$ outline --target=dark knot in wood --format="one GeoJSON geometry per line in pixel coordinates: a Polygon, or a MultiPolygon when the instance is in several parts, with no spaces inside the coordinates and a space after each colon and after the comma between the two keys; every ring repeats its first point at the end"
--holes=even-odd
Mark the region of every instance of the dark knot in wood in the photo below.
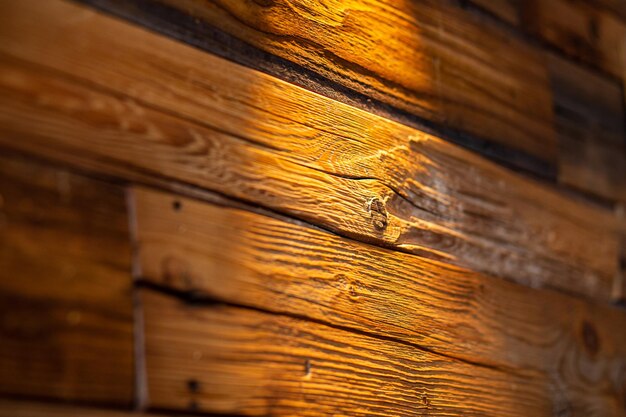
{"type": "Polygon", "coordinates": [[[587,321],[583,321],[582,326],[582,337],[585,347],[590,354],[595,355],[599,350],[600,346],[600,342],[599,337],[595,328],[592,324],[587,321]]]}
{"type": "Polygon", "coordinates": [[[388,217],[383,201],[377,197],[373,197],[368,203],[367,208],[370,214],[375,228],[380,231],[386,229],[388,222],[388,217]]]}

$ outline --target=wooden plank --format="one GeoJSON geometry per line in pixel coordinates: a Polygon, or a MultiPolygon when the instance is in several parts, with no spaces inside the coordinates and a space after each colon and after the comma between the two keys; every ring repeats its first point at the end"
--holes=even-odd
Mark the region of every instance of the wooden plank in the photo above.
{"type": "MultiPolygon", "coordinates": [[[[158,414],[138,412],[90,408],[82,406],[64,404],[37,402],[31,402],[22,400],[8,399],[0,399],[0,417],[154,417],[158,416],[167,417],[163,414],[158,414]]],[[[174,417],[170,413],[169,417],[174,417]]]]}
{"type": "Polygon", "coordinates": [[[550,55],[549,63],[555,100],[555,115],[558,128],[560,148],[559,157],[559,182],[609,200],[626,201],[626,137],[624,133],[624,114],[623,95],[621,86],[556,56],[550,55]]]}
{"type": "MultiPolygon", "coordinates": [[[[568,403],[576,416],[584,410],[605,410],[605,415],[618,415],[620,401],[626,400],[619,378],[613,373],[626,363],[626,315],[623,311],[593,305],[550,291],[529,289],[497,279],[413,256],[355,242],[309,227],[231,207],[218,206],[143,188],[134,188],[132,195],[137,253],[136,273],[144,281],[201,299],[206,298],[290,316],[296,316],[415,347],[508,374],[528,374],[526,385],[539,386],[550,394],[555,408],[568,403]]],[[[148,380],[166,378],[160,364],[149,365],[148,380]],[[150,368],[160,376],[151,377],[150,368]]],[[[194,372],[204,372],[189,363],[182,367],[166,366],[187,371],[176,377],[196,378],[194,372]]],[[[177,380],[178,387],[154,388],[153,395],[160,399],[168,390],[181,393],[182,382],[177,380]]],[[[150,344],[155,335],[148,334],[148,354],[156,355],[150,344]]],[[[147,327],[161,325],[155,307],[154,323],[147,327]]],[[[190,398],[184,394],[177,406],[184,406],[190,398]]],[[[507,388],[498,397],[507,397],[515,391],[507,388]]],[[[195,344],[202,336],[195,336],[188,341],[195,344]]]]}
{"type": "MultiPolygon", "coordinates": [[[[384,111],[391,105],[404,122],[415,123],[414,118],[404,118],[404,112],[446,130],[454,137],[472,135],[531,156],[547,165],[555,161],[557,146],[552,124],[552,106],[548,78],[541,53],[504,31],[448,2],[418,2],[402,0],[326,0],[313,3],[302,0],[263,2],[175,0],[87,0],[86,2],[178,37],[213,52],[266,71],[337,99],[347,90],[348,101],[355,96],[366,97],[364,107],[373,111],[384,111]],[[262,52],[256,62],[238,51],[242,43],[262,52]],[[321,77],[329,81],[318,85],[306,79],[321,77]],[[200,40],[195,34],[200,30],[205,31],[200,40]]],[[[535,168],[538,164],[512,157],[509,162],[535,168]]],[[[490,154],[489,144],[471,144],[490,154]]]]}
{"type": "Polygon", "coordinates": [[[124,193],[121,188],[73,174],[68,171],[1,155],[0,163],[0,393],[5,394],[111,404],[129,406],[133,399],[133,357],[130,252],[124,193]]]}
{"type": "Polygon", "coordinates": [[[602,300],[609,300],[617,267],[617,236],[613,213],[573,200],[434,137],[328,99],[70,3],[22,1],[2,4],[2,16],[8,17],[0,27],[0,51],[19,58],[2,55],[0,82],[0,141],[2,145],[95,170],[133,178],[151,176],[194,185],[258,204],[350,237],[454,263],[536,287],[552,287],[602,300]],[[50,42],[63,47],[49,48],[50,42]]]}
{"type": "MultiPolygon", "coordinates": [[[[559,391],[553,391],[539,375],[530,372],[519,374],[469,364],[391,341],[353,333],[336,327],[284,315],[225,305],[189,305],[172,297],[145,290],[141,294],[145,325],[147,406],[162,409],[185,410],[255,416],[316,416],[339,415],[363,416],[416,415],[443,416],[532,416],[560,414],[616,416],[623,415],[623,403],[616,401],[595,401],[586,394],[566,400],[559,391]]],[[[569,364],[561,364],[570,371],[569,364]]]]}
{"type": "Polygon", "coordinates": [[[470,0],[471,3],[488,12],[508,23],[516,26],[520,24],[520,0],[470,0]]]}
{"type": "MultiPolygon", "coordinates": [[[[519,26],[526,32],[536,36],[565,53],[592,66],[610,74],[620,79],[624,77],[626,53],[626,7],[623,2],[611,0],[578,1],[562,0],[533,0],[517,2],[519,26]]],[[[479,1],[480,5],[503,17],[502,11],[498,4],[492,5],[485,1],[479,1]]],[[[513,14],[509,9],[506,14],[513,14]]],[[[509,2],[513,8],[513,2],[509,2]]]]}

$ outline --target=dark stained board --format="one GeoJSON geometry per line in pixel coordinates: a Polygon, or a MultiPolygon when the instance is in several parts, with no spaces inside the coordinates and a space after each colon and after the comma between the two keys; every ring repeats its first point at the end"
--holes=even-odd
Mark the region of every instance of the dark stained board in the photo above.
{"type": "MultiPolygon", "coordinates": [[[[531,289],[447,265],[343,239],[326,232],[237,208],[216,205],[137,187],[132,193],[137,256],[135,271],[142,282],[179,292],[195,300],[212,300],[288,316],[299,317],[369,337],[387,340],[416,349],[420,355],[422,349],[457,360],[459,368],[474,363],[478,369],[496,369],[506,378],[523,374],[529,387],[542,387],[555,407],[571,408],[575,415],[584,415],[584,410],[604,410],[605,415],[618,415],[626,397],[626,315],[618,309],[597,306],[551,291],[531,289]]],[[[157,307],[151,318],[149,305],[147,321],[148,389],[157,405],[168,392],[181,392],[183,381],[164,375],[164,368],[180,369],[173,362],[165,364],[149,357],[158,353],[151,345],[157,343],[150,329],[162,325],[157,307]]],[[[218,338],[222,342],[222,335],[192,335],[205,329],[198,323],[177,337],[174,330],[158,330],[161,339],[172,333],[170,344],[159,348],[158,352],[175,346],[178,337],[200,346],[204,339],[218,338]]],[[[178,360],[190,360],[175,378],[198,378],[205,373],[203,359],[197,359],[198,376],[188,354],[177,350],[178,360]]],[[[220,398],[231,389],[243,395],[251,395],[247,390],[226,386],[220,389],[220,398]]],[[[498,397],[517,396],[515,387],[505,387],[498,397]]],[[[184,392],[176,404],[183,406],[191,400],[184,392]]],[[[220,351],[229,353],[231,347],[221,346],[220,351]]],[[[259,396],[270,396],[272,392],[262,391],[259,396]]],[[[194,310],[190,308],[187,314],[195,317],[194,310]]],[[[205,392],[214,392],[212,383],[205,392]]],[[[239,368],[232,368],[229,372],[237,373],[239,368]]],[[[173,323],[185,321],[171,318],[173,323]]]]}
{"type": "Polygon", "coordinates": [[[466,5],[469,3],[477,6],[510,24],[519,25],[520,21],[520,3],[527,0],[470,0],[463,3],[466,5]]]}
{"type": "Polygon", "coordinates": [[[132,403],[134,378],[130,250],[124,189],[29,160],[23,160],[3,153],[0,159],[0,395],[40,397],[55,399],[128,406],[132,403]]]}
{"type": "Polygon", "coordinates": [[[128,411],[124,411],[97,407],[89,407],[66,404],[38,402],[31,402],[22,400],[8,399],[0,399],[0,417],[159,417],[175,417],[174,414],[158,414],[128,411]]]}
{"type": "Polygon", "coordinates": [[[559,181],[570,186],[602,197],[608,200],[626,201],[626,137],[624,131],[624,98],[621,86],[554,55],[550,55],[549,61],[555,105],[555,116],[559,134],[559,181]]]}
{"type": "Polygon", "coordinates": [[[619,79],[623,78],[626,62],[626,4],[621,0],[527,0],[523,1],[515,0],[469,0],[475,4],[504,20],[517,26],[523,31],[533,36],[554,48],[601,71],[608,73],[619,79]]]}
{"type": "Polygon", "coordinates": [[[544,175],[551,175],[557,149],[554,133],[549,78],[539,51],[449,2],[393,0],[327,0],[315,2],[282,0],[267,2],[232,0],[207,1],[187,0],[86,0],[90,4],[130,19],[210,51],[329,96],[413,125],[425,125],[446,133],[449,138],[498,159],[544,175]]]}
{"type": "Polygon", "coordinates": [[[352,238],[453,263],[535,287],[551,287],[601,300],[609,300],[617,268],[618,235],[613,212],[564,197],[554,190],[498,166],[435,137],[345,105],[76,5],[56,0],[43,4],[30,1],[2,4],[0,92],[0,145],[129,179],[149,176],[198,186],[266,207],[352,238]]]}
{"type": "Polygon", "coordinates": [[[585,62],[594,67],[623,79],[625,67],[626,39],[626,26],[623,21],[613,14],[599,7],[591,1],[545,0],[534,0],[524,5],[524,28],[530,33],[541,38],[565,53],[585,62]]]}

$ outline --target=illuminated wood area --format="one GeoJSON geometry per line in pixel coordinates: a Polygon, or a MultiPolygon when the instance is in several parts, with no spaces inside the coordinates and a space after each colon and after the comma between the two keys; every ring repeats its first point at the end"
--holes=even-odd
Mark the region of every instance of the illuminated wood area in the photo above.
{"type": "Polygon", "coordinates": [[[612,212],[571,200],[554,191],[427,134],[329,100],[290,85],[71,4],[53,2],[28,8],[28,2],[13,4],[6,14],[14,17],[3,28],[3,74],[0,80],[3,132],[0,140],[8,147],[55,157],[82,166],[105,162],[203,187],[282,212],[350,237],[462,265],[537,287],[549,286],[606,300],[611,296],[613,278],[617,271],[618,238],[612,212]],[[46,49],[50,39],[67,46],[57,54],[46,49]],[[34,23],[31,30],[19,32],[10,28],[34,23]],[[128,68],[122,74],[106,72],[106,68],[128,68]],[[118,45],[105,34],[114,32],[120,34],[118,45]],[[59,24],[75,14],[74,25],[59,24]],[[15,141],[19,136],[31,136],[29,141],[15,141]],[[82,68],[79,76],[73,75],[74,68],[82,68]],[[64,16],[45,20],[46,15],[64,16]]]}
{"type": "MultiPolygon", "coordinates": [[[[606,60],[593,65],[555,38],[545,13],[559,1],[529,2],[525,9],[513,1],[316,0],[232,1],[160,0],[0,1],[0,417],[87,416],[101,417],[198,415],[253,416],[621,416],[626,414],[626,154],[623,84],[616,68],[625,57],[610,42],[602,43],[606,60]]],[[[622,21],[621,7],[612,0],[595,0],[585,7],[565,1],[562,10],[583,10],[622,21]]]]}
{"type": "MultiPolygon", "coordinates": [[[[453,364],[438,364],[459,386],[455,389],[437,384],[438,375],[414,381],[439,407],[424,407],[443,412],[456,407],[449,397],[477,395],[472,403],[485,403],[483,396],[496,396],[490,392],[466,393],[462,380],[468,371],[479,386],[493,388],[504,382],[523,386],[506,395],[502,406],[491,409],[477,408],[486,414],[506,415],[507,405],[514,408],[510,415],[544,414],[555,397],[542,391],[542,386],[560,386],[559,401],[571,403],[578,409],[601,409],[610,416],[619,405],[618,397],[606,396],[607,386],[612,391],[619,390],[611,371],[620,367],[626,354],[626,315],[602,305],[595,306],[555,292],[525,288],[494,278],[394,251],[376,248],[270,215],[256,213],[221,202],[219,206],[143,189],[134,189],[132,202],[137,220],[135,233],[139,249],[136,273],[141,281],[177,292],[198,304],[207,302],[207,316],[195,317],[197,309],[164,304],[159,297],[149,297],[146,309],[146,341],[148,386],[156,386],[149,394],[150,403],[181,407],[196,399],[206,410],[234,412],[241,402],[249,405],[253,394],[235,384],[250,384],[242,380],[224,388],[221,381],[203,378],[205,361],[222,359],[204,357],[203,352],[229,352],[233,348],[223,346],[226,330],[253,327],[249,322],[230,322],[228,317],[238,315],[221,309],[220,303],[244,307],[252,321],[286,321],[285,327],[296,327],[304,318],[319,324],[310,329],[316,339],[330,331],[337,340],[346,329],[361,335],[342,349],[355,349],[361,338],[367,344],[393,345],[392,337],[401,351],[418,348],[426,361],[432,360],[429,351],[442,355],[453,364]],[[203,328],[198,322],[221,322],[204,340],[218,340],[221,347],[192,344],[183,347],[189,333],[203,328]],[[199,379],[202,391],[170,399],[168,393],[184,387],[185,381],[199,379]],[[179,348],[186,350],[163,359],[165,352],[179,348]],[[536,402],[524,407],[526,395],[536,396],[536,402]],[[457,376],[453,370],[462,364],[469,367],[457,376]],[[217,389],[221,392],[215,402],[223,405],[214,405],[211,399],[217,389]],[[264,320],[257,310],[272,312],[264,320]],[[162,322],[171,314],[171,325],[162,322]]],[[[274,352],[290,363],[289,375],[293,384],[302,380],[301,364],[316,354],[308,345],[294,358],[286,351],[274,352]]],[[[297,330],[290,330],[279,345],[298,345],[297,330]]],[[[356,394],[368,384],[360,381],[343,386],[356,394]]],[[[229,355],[230,366],[242,366],[238,361],[253,360],[229,355]]],[[[312,395],[335,395],[321,389],[310,385],[312,395]]],[[[413,388],[399,385],[396,401],[413,388]]],[[[328,356],[322,356],[319,366],[329,372],[328,356]]],[[[380,412],[387,415],[406,409],[403,405],[380,412]]],[[[284,337],[272,327],[263,337],[284,337]]],[[[285,414],[294,410],[258,412],[263,415],[285,414]]],[[[331,403],[326,413],[344,412],[331,403]]],[[[286,401],[293,394],[271,395],[286,401]]],[[[372,375],[367,379],[383,381],[383,376],[372,375]]],[[[270,383],[256,383],[252,385],[264,387],[270,383]]]]}

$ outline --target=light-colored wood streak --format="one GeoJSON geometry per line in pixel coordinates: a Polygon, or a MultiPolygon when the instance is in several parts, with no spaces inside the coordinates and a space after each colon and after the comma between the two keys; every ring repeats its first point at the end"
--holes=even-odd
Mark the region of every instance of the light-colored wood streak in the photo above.
{"type": "Polygon", "coordinates": [[[190,410],[253,416],[318,416],[339,415],[362,416],[413,416],[418,415],[441,416],[513,416],[548,415],[552,410],[549,391],[531,382],[525,377],[467,364],[392,342],[356,334],[309,321],[242,308],[217,305],[206,306],[188,305],[172,297],[145,290],[140,293],[145,324],[146,374],[148,395],[145,405],[159,409],[190,410]]]}
{"type": "Polygon", "coordinates": [[[602,300],[609,300],[617,265],[617,237],[612,213],[565,198],[554,191],[434,137],[328,99],[70,3],[54,0],[42,3],[32,1],[2,3],[0,97],[1,145],[83,166],[109,166],[184,182],[268,207],[350,237],[462,265],[536,287],[548,286],[602,300]]]}
{"type": "Polygon", "coordinates": [[[535,290],[436,262],[343,239],[322,231],[239,209],[218,206],[137,187],[131,194],[138,256],[135,270],[142,280],[189,294],[289,315],[300,316],[382,338],[389,338],[464,361],[527,375],[527,384],[541,386],[551,395],[556,408],[566,404],[583,415],[582,410],[604,410],[605,415],[617,415],[626,397],[626,333],[626,316],[619,310],[590,304],[552,291],[535,290]]]}
{"type": "Polygon", "coordinates": [[[552,125],[552,110],[548,79],[540,52],[518,39],[507,37],[505,32],[448,2],[417,2],[409,0],[325,0],[313,2],[298,0],[276,0],[269,2],[230,0],[154,0],[155,4],[164,4],[260,49],[319,74],[333,82],[374,99],[434,122],[524,151],[543,160],[551,161],[556,155],[556,142],[552,125]]]}
{"type": "Polygon", "coordinates": [[[133,324],[131,294],[131,256],[124,189],[34,162],[3,155],[0,159],[0,394],[35,397],[129,406],[133,399],[133,324]]]}

